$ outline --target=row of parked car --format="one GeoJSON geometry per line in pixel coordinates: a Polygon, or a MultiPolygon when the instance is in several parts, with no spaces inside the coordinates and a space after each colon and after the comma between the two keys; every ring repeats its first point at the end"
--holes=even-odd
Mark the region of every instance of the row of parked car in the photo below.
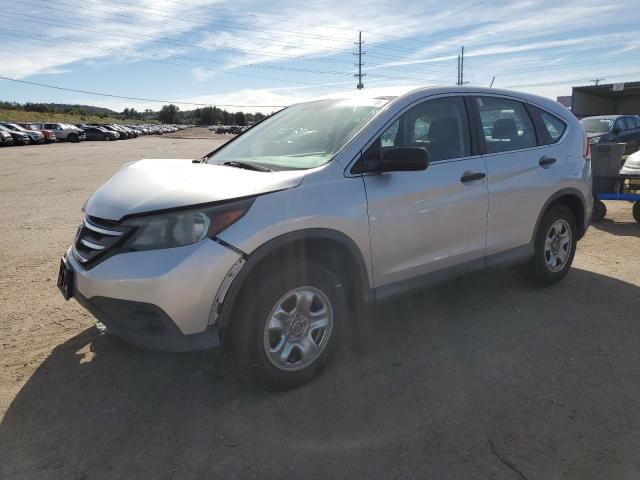
{"type": "Polygon", "coordinates": [[[136,138],[141,135],[161,135],[167,133],[172,133],[187,127],[180,125],[128,125],[106,124],[78,124],[74,125],[62,123],[0,122],[0,146],[22,145],[51,143],[59,141],[66,141],[76,143],[85,140],[99,140],[103,141],[136,138]]]}
{"type": "Polygon", "coordinates": [[[240,134],[244,132],[248,128],[247,126],[227,125],[220,125],[216,126],[209,126],[209,130],[217,134],[240,134]]]}

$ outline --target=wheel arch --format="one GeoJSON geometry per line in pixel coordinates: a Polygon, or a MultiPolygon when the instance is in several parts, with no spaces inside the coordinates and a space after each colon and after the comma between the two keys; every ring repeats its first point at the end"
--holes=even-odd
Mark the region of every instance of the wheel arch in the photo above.
{"type": "Polygon", "coordinates": [[[353,308],[373,301],[375,297],[370,284],[367,264],[362,253],[353,240],[345,234],[336,230],[321,228],[311,228],[287,233],[274,238],[259,247],[246,257],[246,262],[231,284],[222,304],[218,323],[222,339],[230,323],[236,304],[251,291],[252,283],[260,277],[260,273],[274,264],[307,261],[315,261],[327,266],[337,273],[345,293],[347,304],[353,308]]]}
{"type": "Polygon", "coordinates": [[[586,217],[586,201],[581,191],[575,188],[564,188],[553,194],[545,203],[538,216],[532,239],[534,242],[541,221],[545,213],[551,208],[556,205],[564,205],[571,211],[574,217],[578,231],[578,240],[582,238],[586,232],[588,225],[586,217]]]}

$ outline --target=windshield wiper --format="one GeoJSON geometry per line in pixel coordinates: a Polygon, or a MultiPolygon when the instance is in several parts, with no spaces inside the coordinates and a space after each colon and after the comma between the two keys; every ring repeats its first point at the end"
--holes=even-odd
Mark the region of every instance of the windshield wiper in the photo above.
{"type": "Polygon", "coordinates": [[[228,161],[223,163],[223,165],[234,167],[241,168],[249,170],[264,172],[271,172],[272,170],[266,167],[259,165],[247,162],[239,161],[228,161]]]}

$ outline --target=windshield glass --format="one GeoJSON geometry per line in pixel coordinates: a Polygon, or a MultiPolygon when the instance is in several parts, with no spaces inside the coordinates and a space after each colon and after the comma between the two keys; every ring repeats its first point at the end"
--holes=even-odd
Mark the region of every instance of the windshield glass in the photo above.
{"type": "Polygon", "coordinates": [[[614,119],[608,118],[587,118],[580,121],[582,125],[586,132],[593,133],[606,133],[610,131],[614,123],[614,119]]]}
{"type": "Polygon", "coordinates": [[[226,162],[242,162],[260,165],[273,170],[314,168],[327,163],[342,147],[346,145],[361,128],[376,115],[391,98],[387,97],[375,99],[332,99],[294,105],[283,110],[262,122],[217,152],[207,162],[211,164],[222,164],[226,162]]]}

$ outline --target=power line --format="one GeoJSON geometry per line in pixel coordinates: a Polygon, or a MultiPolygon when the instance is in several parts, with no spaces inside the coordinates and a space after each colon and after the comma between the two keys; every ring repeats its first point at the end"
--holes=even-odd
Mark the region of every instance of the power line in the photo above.
{"type": "MultiPolygon", "coordinates": [[[[271,19],[276,18],[284,21],[288,23],[292,23],[297,24],[308,26],[347,31],[354,33],[358,31],[358,30],[354,28],[340,27],[334,25],[318,24],[306,22],[295,21],[290,18],[276,15],[269,13],[270,14],[244,13],[243,11],[243,15],[258,18],[265,17],[271,19]]],[[[202,7],[202,4],[197,4],[183,0],[180,0],[176,3],[187,5],[198,7],[202,7]]],[[[177,2],[170,2],[175,3],[177,2]]]]}
{"type": "MultiPolygon", "coordinates": [[[[225,20],[215,20],[215,24],[228,24],[241,26],[240,30],[252,31],[263,34],[268,34],[269,32],[303,37],[310,39],[317,39],[328,40],[334,42],[344,41],[346,46],[342,48],[332,47],[335,50],[343,51],[349,48],[347,46],[348,39],[337,39],[330,37],[300,32],[285,30],[266,30],[259,26],[231,21],[225,20]]],[[[165,21],[158,22],[175,28],[175,23],[178,22],[185,24],[191,29],[196,25],[202,30],[220,34],[219,29],[215,30],[203,27],[210,26],[212,22],[200,21],[188,21],[165,14],[153,13],[151,8],[142,10],[134,8],[131,10],[136,10],[141,14],[155,16],[165,21]]],[[[121,7],[105,4],[91,0],[82,0],[105,8],[117,9],[119,11],[108,13],[119,18],[123,18],[125,23],[138,26],[138,24],[129,20],[129,16],[124,13],[120,13],[121,7]]],[[[58,0],[35,0],[47,3],[47,10],[50,6],[50,2],[78,9],[86,7],[86,5],[79,5],[65,2],[58,0]]],[[[298,47],[301,45],[292,43],[278,42],[282,46],[298,47]]],[[[90,16],[104,21],[104,17],[88,14],[83,11],[83,16],[90,16]]],[[[276,44],[273,40],[271,43],[276,44]]]]}
{"type": "MultiPolygon", "coordinates": [[[[151,35],[141,33],[133,34],[121,30],[107,29],[97,30],[83,27],[92,27],[86,24],[57,19],[52,19],[53,23],[46,21],[34,16],[23,14],[6,13],[2,15],[9,18],[14,18],[24,20],[23,17],[27,18],[26,22],[43,24],[77,31],[78,29],[92,33],[114,32],[121,35],[125,38],[136,39],[147,38],[149,42],[154,42],[177,46],[182,46],[206,50],[207,49],[197,44],[171,39],[165,39],[157,38],[151,35]],[[67,25],[59,25],[62,23],[67,25]]],[[[264,56],[280,58],[300,58],[306,61],[310,61],[351,64],[349,60],[342,60],[308,56],[310,57],[302,57],[299,55],[291,55],[280,53],[270,52],[259,50],[241,49],[236,46],[231,49],[246,53],[255,53],[264,56]]]]}
{"type": "MultiPolygon", "coordinates": [[[[134,26],[139,28],[139,24],[128,19],[126,15],[115,13],[110,13],[118,17],[119,17],[119,22],[134,26]]],[[[300,48],[300,44],[296,44],[273,41],[269,42],[274,46],[281,46],[295,48],[300,48]]],[[[350,48],[346,46],[343,48],[334,48],[336,47],[323,46],[322,49],[327,51],[344,52],[350,48]]],[[[58,0],[35,0],[39,1],[55,2],[60,5],[64,5],[75,8],[82,8],[81,6],[62,2],[58,0]]],[[[83,17],[88,17],[97,19],[104,22],[104,18],[98,15],[93,15],[89,13],[83,12],[83,17]]],[[[50,10],[56,11],[68,14],[68,10],[52,7],[49,3],[46,8],[50,10]]],[[[163,25],[174,27],[173,30],[176,31],[175,25],[175,21],[165,22],[159,22],[163,25]]],[[[24,0],[13,0],[18,1],[28,6],[39,8],[41,6],[29,3],[24,0]]],[[[215,33],[219,33],[219,31],[208,28],[201,27],[200,30],[215,33]]],[[[223,48],[234,50],[233,45],[225,45],[223,48]]],[[[267,32],[258,32],[264,34],[267,32]]],[[[208,24],[200,24],[204,26],[208,24]]]]}
{"type": "MultiPolygon", "coordinates": [[[[512,85],[503,88],[520,88],[529,87],[546,86],[550,86],[557,85],[565,83],[584,82],[593,81],[593,79],[585,78],[580,78],[576,79],[564,79],[559,81],[553,82],[534,83],[530,84],[512,85]]],[[[634,72],[628,72],[616,75],[609,75],[610,78],[625,77],[625,76],[640,75],[640,71],[636,71],[634,72]]]]}
{"type": "MultiPolygon", "coordinates": [[[[52,85],[33,82],[0,76],[1,81],[2,80],[14,82],[53,89],[100,96],[138,101],[152,102],[156,103],[201,106],[208,106],[213,104],[189,102],[152,99],[117,95],[101,92],[89,91],[56,86],[52,85]]],[[[242,107],[261,108],[282,108],[287,106],[285,105],[248,105],[226,104],[215,104],[215,106],[229,107],[244,108],[242,107]]]]}
{"type": "MultiPolygon", "coordinates": [[[[346,72],[311,69],[262,64],[233,65],[212,57],[197,57],[144,50],[128,49],[98,44],[48,35],[9,29],[0,28],[0,35],[16,36],[23,38],[29,38],[42,41],[51,41],[63,44],[79,45],[120,54],[124,52],[140,56],[147,61],[193,69],[193,66],[164,60],[164,58],[175,58],[197,63],[210,63],[226,65],[233,67],[244,66],[248,68],[260,68],[273,70],[332,75],[350,75],[350,72],[346,72]],[[154,58],[146,58],[145,55],[151,56],[154,58]]],[[[208,72],[263,79],[307,85],[315,85],[312,83],[294,80],[239,73],[227,70],[204,70],[208,72]]],[[[377,78],[399,80],[410,80],[422,83],[424,79],[407,76],[394,76],[383,74],[375,74],[367,74],[377,78]]]]}
{"type": "MultiPolygon", "coordinates": [[[[580,62],[564,63],[547,66],[536,66],[529,68],[520,68],[512,69],[507,65],[494,65],[490,64],[486,66],[475,66],[474,68],[482,70],[491,70],[492,72],[496,70],[505,70],[509,73],[518,73],[553,70],[561,69],[573,66],[584,66],[587,64],[583,61],[580,62]]],[[[619,59],[589,62],[587,66],[597,65],[617,63],[624,62],[628,63],[629,59],[625,58],[626,59],[619,59]]],[[[545,59],[539,59],[532,63],[538,63],[545,61],[545,59]]],[[[526,62],[529,63],[533,62],[526,62]]]]}
{"type": "MultiPolygon", "coordinates": [[[[123,51],[143,56],[147,55],[164,58],[171,57],[198,63],[220,64],[232,67],[262,68],[264,69],[318,74],[341,75],[350,75],[350,72],[345,72],[311,69],[262,64],[256,64],[234,65],[213,57],[197,57],[175,54],[167,54],[164,52],[156,52],[145,50],[126,49],[119,47],[114,47],[58,37],[16,30],[4,29],[0,27],[0,34],[34,39],[43,41],[48,40],[52,40],[61,43],[81,45],[111,52],[122,53],[123,51]],[[3,33],[2,30],[12,33],[3,33]]],[[[226,70],[211,70],[210,72],[225,74],[247,76],[255,78],[261,78],[292,83],[309,84],[308,82],[302,82],[294,80],[269,77],[257,77],[253,75],[243,74],[226,70]]],[[[160,60],[156,58],[150,59],[145,57],[145,60],[190,68],[194,65],[187,65],[160,60]]]]}

